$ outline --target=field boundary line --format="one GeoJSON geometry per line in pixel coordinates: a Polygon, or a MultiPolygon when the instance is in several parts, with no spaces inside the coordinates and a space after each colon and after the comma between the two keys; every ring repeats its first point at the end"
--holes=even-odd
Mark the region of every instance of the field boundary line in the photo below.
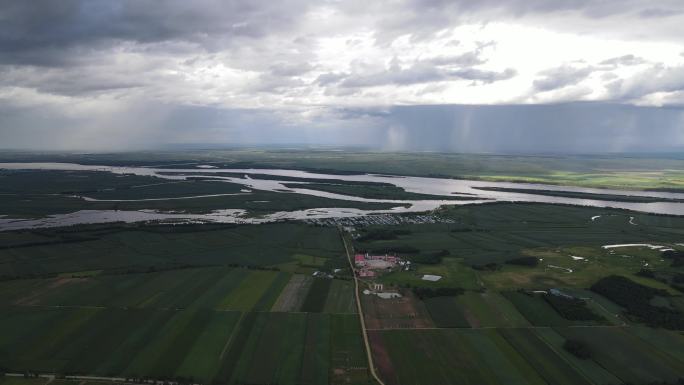
{"type": "MultiPolygon", "coordinates": [[[[557,349],[548,341],[543,336],[538,333],[535,333],[536,337],[552,351],[562,360],[572,368],[578,373],[589,383],[595,383],[579,366],[572,362],[557,349]]],[[[555,331],[552,327],[551,330],[555,331]]]]}
{"type": "Polygon", "coordinates": [[[375,366],[373,360],[372,353],[369,341],[362,307],[359,292],[359,287],[357,275],[355,270],[346,240],[344,236],[344,233],[339,226],[338,229],[344,246],[350,268],[354,278],[355,288],[355,295],[364,343],[366,348],[367,358],[371,374],[380,385],[386,385],[380,378],[375,369],[375,366]]]}
{"type": "Polygon", "coordinates": [[[225,344],[219,357],[219,361],[222,360],[225,353],[233,339],[237,331],[240,326],[246,312],[241,312],[241,313],[240,317],[236,323],[234,328],[225,344]]]}

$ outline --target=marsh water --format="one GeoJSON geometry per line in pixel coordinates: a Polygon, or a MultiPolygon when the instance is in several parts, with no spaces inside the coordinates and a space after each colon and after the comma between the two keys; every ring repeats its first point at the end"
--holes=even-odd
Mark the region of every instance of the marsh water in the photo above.
{"type": "MultiPolygon", "coordinates": [[[[359,216],[382,213],[400,213],[429,211],[443,205],[464,205],[494,202],[528,202],[577,205],[595,207],[624,209],[647,213],[684,215],[684,193],[649,191],[633,191],[507,182],[490,182],[473,180],[383,175],[375,174],[343,175],[317,173],[297,170],[269,169],[210,168],[202,165],[190,168],[125,167],[75,164],[71,163],[0,163],[0,169],[23,170],[88,171],[108,172],[120,175],[152,176],[168,180],[184,180],[195,177],[244,185],[244,190],[239,194],[249,194],[251,190],[294,193],[333,199],[362,202],[397,204],[394,208],[383,210],[369,210],[333,207],[324,207],[305,210],[277,212],[259,217],[248,217],[246,211],[233,209],[219,210],[206,214],[159,212],[148,210],[133,211],[85,210],[37,219],[14,219],[0,216],[0,230],[70,225],[86,223],[157,221],[242,223],[259,223],[286,220],[359,216]],[[324,179],[357,182],[370,182],[391,184],[409,192],[442,196],[446,199],[401,200],[397,199],[373,199],[350,195],[339,194],[307,188],[309,182],[286,180],[288,178],[324,179]],[[575,193],[598,194],[605,196],[634,197],[662,200],[648,203],[625,202],[617,200],[589,199],[541,195],[534,190],[575,193]],[[530,192],[517,192],[485,190],[490,188],[524,189],[530,192]],[[463,200],[450,200],[446,197],[458,197],[463,200]],[[261,175],[258,179],[249,175],[261,175]],[[226,176],[220,174],[230,174],[239,176],[226,176]]],[[[214,194],[185,197],[157,197],[152,200],[177,199],[189,199],[228,194],[214,194]]],[[[80,199],[92,201],[98,199],[79,195],[80,199]]]]}

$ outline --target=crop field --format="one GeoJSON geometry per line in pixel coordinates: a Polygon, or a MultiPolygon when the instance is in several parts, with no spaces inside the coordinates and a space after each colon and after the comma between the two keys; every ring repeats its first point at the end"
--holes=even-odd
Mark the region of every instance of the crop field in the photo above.
{"type": "Polygon", "coordinates": [[[30,244],[71,235],[59,231],[21,232],[16,238],[3,234],[8,260],[24,265],[27,272],[49,260],[56,262],[53,269],[0,281],[0,331],[0,366],[3,370],[163,379],[181,378],[207,384],[281,383],[286,384],[370,383],[354,298],[352,280],[317,278],[278,269],[279,261],[292,261],[321,267],[343,256],[339,235],[335,229],[299,225],[279,224],[264,226],[212,226],[206,231],[169,231],[163,227],[87,226],[91,239],[83,242],[60,242],[50,245],[30,244]],[[117,258],[106,252],[124,253],[127,247],[139,260],[123,269],[109,264],[117,258]],[[145,257],[146,250],[174,261],[169,266],[145,257]],[[89,269],[73,271],[69,264],[80,265],[79,257],[90,262],[89,269]],[[215,250],[215,257],[202,258],[202,248],[215,250]],[[276,233],[264,238],[264,229],[276,233]],[[240,263],[230,257],[231,253],[241,258],[240,263]],[[68,252],[79,250],[77,256],[68,252]]]}
{"type": "Polygon", "coordinates": [[[349,314],[339,315],[330,315],[331,331],[331,338],[330,342],[331,348],[330,364],[331,370],[331,384],[364,384],[375,383],[370,380],[365,348],[361,336],[361,331],[358,316],[349,314]]]}
{"type": "Polygon", "coordinates": [[[3,307],[0,322],[1,330],[13,330],[12,334],[4,333],[0,337],[0,358],[7,369],[20,372],[26,370],[68,374],[117,375],[134,377],[172,378],[183,377],[206,383],[298,383],[327,384],[330,377],[364,378],[367,367],[356,316],[316,314],[219,311],[205,309],[189,310],[66,308],[3,307]]]}
{"type": "Polygon", "coordinates": [[[491,330],[472,330],[451,329],[447,330],[406,330],[374,331],[374,341],[382,344],[390,359],[388,367],[379,366],[389,384],[445,384],[449,383],[470,384],[539,384],[545,383],[531,366],[495,332],[491,330]],[[500,344],[504,344],[505,348],[501,349],[500,344]]]}
{"type": "Polygon", "coordinates": [[[657,349],[645,340],[633,335],[630,331],[623,328],[603,328],[599,330],[584,328],[558,328],[557,331],[566,338],[572,338],[582,341],[592,348],[592,359],[611,372],[622,381],[633,381],[641,383],[660,381],[676,381],[684,372],[684,362],[662,350],[657,349]]]}
{"type": "Polygon", "coordinates": [[[145,308],[168,309],[191,308],[207,308],[221,310],[269,310],[289,280],[290,274],[281,272],[220,267],[206,267],[157,272],[114,275],[104,275],[81,278],[61,277],[45,279],[31,279],[0,282],[0,305],[87,307],[145,308]]]}
{"type": "Polygon", "coordinates": [[[456,297],[445,296],[441,297],[435,297],[424,300],[425,305],[432,320],[436,327],[447,328],[469,327],[470,325],[464,310],[456,301],[456,297]]]}
{"type": "Polygon", "coordinates": [[[313,279],[310,277],[300,274],[293,274],[277,300],[272,309],[274,311],[286,312],[297,311],[301,308],[303,302],[310,289],[313,279]]]}
{"type": "MultiPolygon", "coordinates": [[[[622,384],[621,380],[592,359],[582,359],[575,356],[567,351],[563,348],[566,339],[555,330],[551,328],[536,328],[535,332],[537,336],[551,347],[562,359],[566,361],[577,370],[577,372],[594,384],[622,384]]],[[[599,331],[594,331],[598,339],[601,335],[599,331]]]]}
{"type": "Polygon", "coordinates": [[[336,314],[341,313],[356,313],[357,309],[355,301],[354,288],[353,280],[332,280],[331,283],[328,294],[323,310],[326,313],[332,313],[336,314]]]}
{"type": "Polygon", "coordinates": [[[516,327],[525,327],[530,325],[523,315],[518,312],[514,305],[498,292],[466,292],[458,297],[437,297],[425,299],[424,302],[432,319],[436,326],[444,328],[463,328],[516,327]]]}
{"type": "Polygon", "coordinates": [[[481,327],[524,327],[530,325],[524,316],[515,308],[515,306],[500,294],[495,292],[487,292],[483,293],[471,292],[467,292],[456,298],[456,302],[464,311],[464,315],[472,327],[476,328],[481,327]]]}
{"type": "Polygon", "coordinates": [[[503,294],[532,325],[539,326],[566,326],[572,324],[572,322],[563,318],[557,311],[537,295],[529,294],[518,292],[505,292],[503,294]]]}
{"type": "Polygon", "coordinates": [[[558,384],[590,384],[587,380],[577,373],[570,364],[557,355],[551,347],[542,340],[530,329],[506,329],[501,331],[502,336],[524,357],[528,357],[528,361],[541,377],[549,383],[558,384]]]}

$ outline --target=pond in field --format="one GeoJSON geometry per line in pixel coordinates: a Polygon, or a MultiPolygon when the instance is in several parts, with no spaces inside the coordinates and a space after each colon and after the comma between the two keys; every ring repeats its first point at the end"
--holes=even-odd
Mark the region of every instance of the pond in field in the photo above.
{"type": "MultiPolygon", "coordinates": [[[[343,175],[316,173],[298,170],[211,168],[206,167],[186,168],[126,167],[75,164],[69,163],[0,163],[0,169],[22,170],[89,171],[109,172],[120,175],[151,176],[168,180],[183,180],[200,177],[206,180],[229,182],[244,185],[244,190],[239,194],[248,194],[253,190],[277,192],[289,192],[326,198],[361,202],[394,204],[398,206],[385,210],[367,210],[348,208],[325,207],[305,210],[278,212],[256,218],[247,217],[245,210],[220,210],[207,214],[196,214],[157,212],[148,210],[134,211],[109,211],[85,210],[38,219],[14,219],[0,216],[0,230],[120,221],[133,222],[152,220],[156,221],[246,223],[258,223],[289,219],[305,219],[359,216],[381,213],[399,213],[428,211],[443,205],[456,205],[479,204],[491,202],[531,202],[625,209],[648,213],[684,215],[684,193],[648,191],[632,191],[507,182],[491,182],[457,179],[379,175],[375,174],[343,175]],[[308,181],[294,181],[290,178],[299,178],[311,180],[333,180],[351,182],[372,182],[390,184],[409,192],[445,197],[444,201],[439,199],[402,200],[398,199],[374,199],[322,191],[307,187],[308,181]],[[560,194],[575,194],[575,196],[557,196],[560,194]],[[457,196],[460,200],[447,200],[457,196]],[[637,202],[642,198],[649,202],[637,202]]],[[[181,199],[203,198],[209,195],[205,194],[181,199]]],[[[96,200],[86,195],[78,198],[91,201],[96,200]]],[[[180,199],[159,197],[146,200],[180,199]]]]}

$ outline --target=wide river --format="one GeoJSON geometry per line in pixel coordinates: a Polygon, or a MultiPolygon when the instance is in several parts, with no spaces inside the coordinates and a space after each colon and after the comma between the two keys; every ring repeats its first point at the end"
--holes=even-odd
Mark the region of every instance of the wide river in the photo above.
{"type": "MultiPolygon", "coordinates": [[[[278,192],[285,191],[334,199],[354,201],[398,204],[394,208],[387,210],[367,210],[330,207],[275,213],[256,218],[245,217],[245,210],[226,209],[204,214],[171,213],[146,210],[136,211],[121,211],[83,210],[67,214],[58,214],[38,219],[19,219],[5,218],[0,214],[0,231],[25,228],[48,227],[89,223],[155,221],[240,223],[260,223],[288,219],[304,219],[359,216],[382,213],[399,213],[428,211],[445,204],[454,205],[479,204],[491,202],[529,202],[577,205],[595,207],[624,209],[647,213],[684,215],[684,203],[671,200],[684,200],[684,193],[645,191],[632,191],[506,182],[491,182],[457,179],[379,175],[375,174],[343,175],[325,174],[294,170],[274,169],[248,169],[214,168],[203,166],[191,168],[122,167],[63,163],[0,163],[0,169],[21,170],[97,171],[125,175],[151,176],[169,180],[183,180],[196,176],[243,185],[247,195],[251,189],[278,192]],[[396,200],[374,199],[324,192],[306,188],[306,182],[282,181],[283,177],[388,183],[410,192],[449,197],[457,196],[471,198],[467,200],[396,200]],[[662,202],[639,203],[551,196],[535,194],[533,190],[538,190],[652,198],[664,199],[662,202]],[[528,189],[530,193],[495,191],[487,191],[482,188],[528,189]],[[301,188],[286,187],[282,183],[301,184],[301,188]],[[248,176],[257,174],[268,177],[265,179],[253,179],[248,176]],[[241,177],[224,176],[220,173],[237,174],[241,177]]],[[[158,197],[154,199],[191,199],[204,196],[173,198],[158,197]]],[[[84,200],[96,200],[83,195],[84,200]]]]}

